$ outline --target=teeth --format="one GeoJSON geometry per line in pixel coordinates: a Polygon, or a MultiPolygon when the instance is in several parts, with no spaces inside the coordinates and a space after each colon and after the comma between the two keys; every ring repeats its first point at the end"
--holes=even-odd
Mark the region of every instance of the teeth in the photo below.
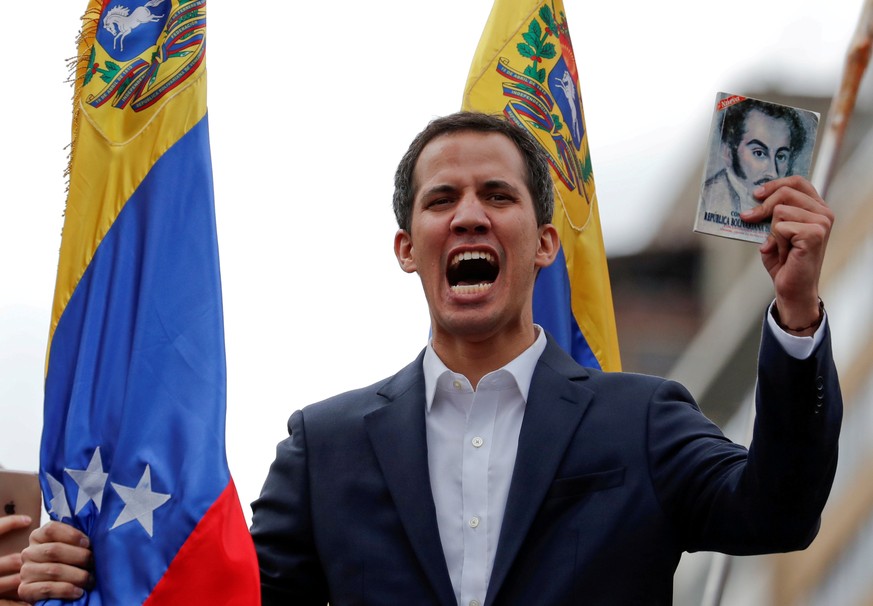
{"type": "Polygon", "coordinates": [[[485,260],[492,264],[495,262],[493,257],[490,253],[483,251],[465,251],[467,252],[459,253],[454,256],[451,262],[453,266],[458,265],[461,261],[481,259],[485,260]]]}
{"type": "Polygon", "coordinates": [[[449,288],[456,294],[467,295],[480,293],[489,289],[493,285],[490,283],[481,283],[474,285],[456,285],[449,288]]]}

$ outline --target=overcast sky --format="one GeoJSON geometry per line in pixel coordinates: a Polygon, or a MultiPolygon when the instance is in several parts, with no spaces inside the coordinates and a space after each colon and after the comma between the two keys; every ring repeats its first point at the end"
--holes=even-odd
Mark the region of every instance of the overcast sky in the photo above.
{"type": "MultiPolygon", "coordinates": [[[[266,0],[252,5],[224,2],[210,3],[208,39],[209,109],[224,294],[228,368],[228,455],[246,512],[258,492],[290,411],[339,391],[374,382],[408,362],[424,344],[429,326],[418,280],[398,270],[391,247],[395,227],[390,207],[392,172],[411,138],[432,118],[458,110],[469,64],[490,9],[491,0],[284,2],[266,0]]],[[[642,245],[660,209],[692,176],[705,149],[712,101],[718,90],[740,93],[772,86],[794,93],[829,95],[836,88],[845,51],[860,10],[862,0],[783,0],[586,2],[567,0],[565,6],[576,55],[606,244],[611,255],[630,252],[642,245]]],[[[4,119],[0,176],[0,464],[16,469],[37,469],[45,351],[62,221],[71,94],[65,59],[73,55],[84,2],[57,0],[41,4],[38,20],[32,4],[8,5],[0,50],[6,59],[0,108],[4,119]]]]}

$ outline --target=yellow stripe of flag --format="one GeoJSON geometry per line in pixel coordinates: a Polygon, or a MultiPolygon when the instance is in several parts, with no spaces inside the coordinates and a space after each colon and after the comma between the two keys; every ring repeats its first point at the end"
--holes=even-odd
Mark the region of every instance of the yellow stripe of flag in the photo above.
{"type": "MultiPolygon", "coordinates": [[[[124,69],[131,73],[137,59],[149,65],[153,60],[153,47],[146,48],[139,57],[119,66],[95,41],[103,0],[90,0],[83,21],[83,28],[79,40],[79,59],[76,65],[69,190],[66,206],[63,233],[49,335],[50,345],[61,315],[99,245],[126,203],[159,158],[206,115],[206,81],[205,64],[201,63],[177,86],[162,95],[156,103],[141,111],[120,111],[110,100],[97,107],[94,100],[124,84],[124,69]]],[[[191,65],[190,55],[170,57],[162,63],[157,76],[144,82],[138,94],[142,98],[151,91],[179,80],[179,74],[191,65]]]]}

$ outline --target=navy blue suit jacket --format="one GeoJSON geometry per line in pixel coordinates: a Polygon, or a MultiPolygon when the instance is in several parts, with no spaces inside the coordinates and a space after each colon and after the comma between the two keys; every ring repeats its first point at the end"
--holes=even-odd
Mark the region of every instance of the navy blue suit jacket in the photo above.
{"type": "MultiPolygon", "coordinates": [[[[699,410],[689,393],[679,384],[647,376],[601,372],[580,367],[550,340],[533,376],[486,605],[671,604],[673,572],[683,551],[715,550],[739,555],[802,549],[813,539],[834,476],[842,403],[828,336],[811,358],[800,362],[786,355],[765,326],[759,361],[758,413],[751,451],[730,442],[699,410]]],[[[343,394],[293,413],[289,421],[290,437],[281,443],[260,497],[255,503],[252,531],[260,562],[264,605],[454,605],[455,599],[440,542],[427,465],[422,356],[389,379],[363,389],[343,394]]]]}

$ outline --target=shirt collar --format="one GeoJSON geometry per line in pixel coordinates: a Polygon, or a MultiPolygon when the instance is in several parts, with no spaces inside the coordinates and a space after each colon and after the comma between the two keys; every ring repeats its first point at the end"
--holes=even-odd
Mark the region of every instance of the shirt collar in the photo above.
{"type": "MultiPolygon", "coordinates": [[[[545,332],[539,325],[534,324],[537,336],[533,344],[502,368],[491,372],[506,371],[514,378],[522,398],[526,403],[535,367],[547,344],[545,332]]],[[[429,341],[423,358],[423,371],[425,382],[426,410],[429,411],[432,405],[439,378],[446,373],[456,374],[445,365],[435,352],[432,346],[432,341],[429,341]]]]}
{"type": "Polygon", "coordinates": [[[740,208],[738,209],[741,211],[759,206],[749,189],[730,168],[725,170],[729,183],[737,195],[740,208]]]}

